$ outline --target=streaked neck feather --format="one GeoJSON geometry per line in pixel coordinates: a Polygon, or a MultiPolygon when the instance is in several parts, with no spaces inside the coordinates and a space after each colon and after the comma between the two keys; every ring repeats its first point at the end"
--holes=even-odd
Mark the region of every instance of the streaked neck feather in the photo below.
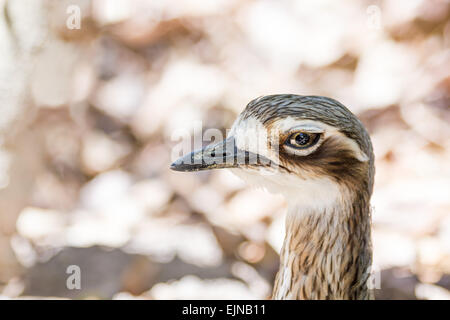
{"type": "Polygon", "coordinates": [[[372,293],[367,287],[372,258],[371,237],[370,229],[371,225],[369,201],[368,197],[360,193],[346,200],[339,201],[333,206],[321,209],[309,209],[293,203],[289,208],[286,220],[286,234],[284,244],[280,254],[281,265],[276,278],[273,294],[273,299],[372,299],[372,293]]]}

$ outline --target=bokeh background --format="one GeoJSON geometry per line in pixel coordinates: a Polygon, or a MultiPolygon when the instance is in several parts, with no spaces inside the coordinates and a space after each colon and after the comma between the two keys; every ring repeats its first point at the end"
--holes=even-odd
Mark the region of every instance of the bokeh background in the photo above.
{"type": "Polygon", "coordinates": [[[279,197],[249,188],[226,170],[188,174],[170,172],[175,131],[182,129],[199,136],[192,128],[201,121],[202,127],[226,130],[249,101],[264,94],[285,93],[324,95],[338,99],[360,117],[370,131],[376,154],[376,181],[373,199],[373,225],[374,262],[380,273],[381,289],[375,292],[379,299],[450,299],[450,3],[445,0],[340,1],[248,0],[132,0],[52,1],[0,0],[0,298],[40,298],[245,299],[266,299],[270,294],[283,238],[285,202],[279,197]],[[66,286],[68,265],[81,267],[81,290],[69,290],[66,286]],[[80,29],[72,29],[80,12],[80,29]]]}

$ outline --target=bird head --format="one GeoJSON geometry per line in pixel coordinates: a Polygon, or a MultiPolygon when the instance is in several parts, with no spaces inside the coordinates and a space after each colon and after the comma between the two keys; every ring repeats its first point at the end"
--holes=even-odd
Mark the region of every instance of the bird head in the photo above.
{"type": "Polygon", "coordinates": [[[370,196],[373,187],[374,159],[370,138],[362,123],[345,106],[333,99],[317,96],[304,96],[284,94],[260,97],[250,102],[234,123],[226,139],[184,156],[173,163],[170,168],[177,171],[193,171],[228,168],[251,185],[262,187],[271,192],[283,194],[289,202],[312,208],[331,206],[347,196],[363,190],[370,196]]]}

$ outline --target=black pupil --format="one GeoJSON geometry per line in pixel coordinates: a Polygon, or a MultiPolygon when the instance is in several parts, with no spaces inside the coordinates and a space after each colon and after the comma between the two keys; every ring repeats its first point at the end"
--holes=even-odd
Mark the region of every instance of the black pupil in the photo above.
{"type": "Polygon", "coordinates": [[[295,138],[296,143],[300,145],[306,145],[310,140],[310,136],[308,134],[304,133],[299,133],[295,138]]]}

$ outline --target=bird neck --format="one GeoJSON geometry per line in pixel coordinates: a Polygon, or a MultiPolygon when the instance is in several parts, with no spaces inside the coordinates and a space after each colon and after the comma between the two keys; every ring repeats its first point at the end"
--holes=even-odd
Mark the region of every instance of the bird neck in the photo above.
{"type": "Polygon", "coordinates": [[[351,200],[343,200],[330,207],[322,209],[310,209],[295,205],[289,206],[286,222],[286,236],[280,255],[280,269],[276,278],[273,294],[273,299],[372,299],[372,293],[367,286],[372,260],[371,235],[371,224],[369,196],[362,194],[355,194],[351,200]]]}

